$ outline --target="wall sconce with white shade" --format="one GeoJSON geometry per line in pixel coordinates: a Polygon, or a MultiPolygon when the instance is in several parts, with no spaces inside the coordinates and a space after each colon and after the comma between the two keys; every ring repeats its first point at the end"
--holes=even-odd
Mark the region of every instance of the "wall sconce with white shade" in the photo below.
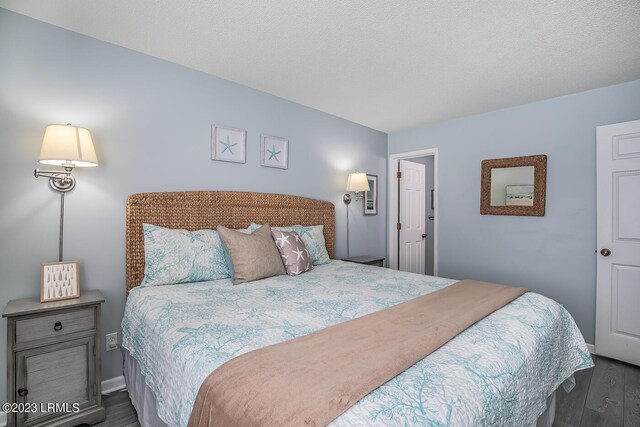
{"type": "Polygon", "coordinates": [[[349,192],[354,192],[354,198],[356,202],[365,196],[362,193],[370,190],[368,181],[366,173],[361,173],[357,172],[355,173],[350,173],[348,177],[347,185],[346,189],[347,193],[343,196],[343,200],[346,205],[350,204],[352,198],[349,192]]]}
{"type": "Polygon", "coordinates": [[[356,202],[364,197],[364,192],[369,191],[370,189],[366,173],[361,173],[357,172],[355,173],[350,173],[348,177],[347,185],[346,189],[347,193],[343,197],[343,201],[345,204],[347,211],[347,257],[349,257],[349,205],[352,200],[351,192],[355,193],[353,198],[356,202]]]}
{"type": "Polygon", "coordinates": [[[60,192],[61,198],[59,248],[59,261],[63,261],[63,236],[64,214],[64,195],[75,187],[76,179],[72,174],[74,167],[93,167],[98,166],[98,160],[89,130],[69,124],[53,124],[47,126],[40,151],[39,162],[44,164],[63,167],[64,171],[46,171],[35,169],[34,174],[35,178],[42,177],[49,178],[49,185],[54,190],[60,192]]]}

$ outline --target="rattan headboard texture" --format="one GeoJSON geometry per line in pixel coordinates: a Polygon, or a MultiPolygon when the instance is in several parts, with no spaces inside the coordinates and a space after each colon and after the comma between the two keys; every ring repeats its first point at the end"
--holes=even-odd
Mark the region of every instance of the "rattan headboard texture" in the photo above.
{"type": "Polygon", "coordinates": [[[144,243],[142,224],[147,223],[169,228],[190,230],[213,229],[218,225],[233,228],[246,228],[251,222],[268,223],[274,226],[284,226],[299,224],[307,226],[324,224],[324,237],[330,258],[335,258],[335,206],[330,202],[296,196],[264,193],[220,191],[194,191],[189,192],[140,193],[131,195],[127,198],[126,209],[126,258],[127,292],[140,284],[143,278],[145,266],[144,243]]]}

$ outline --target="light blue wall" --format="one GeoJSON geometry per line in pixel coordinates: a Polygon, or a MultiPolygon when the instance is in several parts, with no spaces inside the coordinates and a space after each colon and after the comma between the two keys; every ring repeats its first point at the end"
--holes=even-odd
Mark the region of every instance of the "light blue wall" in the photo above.
{"type": "MultiPolygon", "coordinates": [[[[348,172],[357,170],[379,175],[379,216],[362,217],[362,204],[351,205],[351,254],[386,255],[386,235],[367,230],[384,230],[386,217],[386,134],[233,83],[52,26],[0,9],[0,201],[0,307],[11,299],[39,294],[39,263],[57,259],[58,196],[48,189],[46,180],[32,177],[46,124],[70,122],[91,129],[101,166],[77,171],[78,187],[66,197],[65,259],[80,259],[82,289],[102,289],[108,299],[103,311],[104,332],[118,331],[125,303],[125,199],[128,194],[148,191],[217,190],[239,190],[293,194],[332,201],[337,207],[337,256],[345,256],[345,208],[341,200],[348,172]],[[248,130],[247,163],[243,165],[210,161],[210,124],[220,123],[248,130]],[[259,136],[264,133],[290,138],[290,167],[286,170],[259,167],[259,136]]],[[[120,352],[103,353],[103,378],[120,375],[120,352]]],[[[4,366],[6,322],[0,324],[0,366],[4,366]]],[[[0,379],[0,400],[4,401],[5,378],[0,379]]]]}
{"type": "Polygon", "coordinates": [[[640,118],[640,80],[632,82],[478,115],[453,120],[388,135],[389,154],[435,147],[439,148],[439,274],[446,277],[471,278],[524,286],[559,301],[570,311],[588,342],[594,343],[595,314],[596,230],[596,177],[595,126],[632,120],[640,118]],[[481,160],[537,154],[546,154],[548,158],[546,213],[545,217],[483,216],[479,212],[481,160]]]}

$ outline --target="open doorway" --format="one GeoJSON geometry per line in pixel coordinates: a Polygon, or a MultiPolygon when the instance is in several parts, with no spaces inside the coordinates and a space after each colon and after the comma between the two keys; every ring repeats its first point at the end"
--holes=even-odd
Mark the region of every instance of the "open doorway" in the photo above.
{"type": "Polygon", "coordinates": [[[438,219],[437,186],[437,148],[406,153],[391,155],[389,159],[390,206],[389,225],[389,268],[421,274],[437,275],[437,223],[438,219]]]}

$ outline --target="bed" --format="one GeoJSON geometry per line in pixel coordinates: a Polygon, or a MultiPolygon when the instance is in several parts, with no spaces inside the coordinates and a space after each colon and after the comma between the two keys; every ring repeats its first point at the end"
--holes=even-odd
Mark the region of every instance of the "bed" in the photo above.
{"type": "MultiPolygon", "coordinates": [[[[127,203],[127,290],[129,294],[122,324],[126,383],[142,426],[182,426],[187,424],[199,387],[208,375],[224,362],[249,351],[310,333],[447,287],[456,281],[333,260],[299,276],[278,276],[236,286],[228,279],[166,286],[138,287],[144,275],[144,244],[141,224],[150,223],[170,228],[207,229],[221,224],[231,228],[247,227],[252,221],[284,226],[292,224],[312,225],[323,224],[328,253],[334,258],[334,206],[327,202],[286,195],[230,192],[183,192],[179,193],[144,193],[130,196],[127,203]]],[[[334,426],[359,425],[479,426],[514,425],[552,425],[556,391],[563,384],[568,392],[573,385],[573,372],[593,366],[592,361],[580,332],[568,312],[556,302],[535,293],[527,293],[469,328],[442,347],[393,379],[370,393],[332,422],[334,426]]]]}

